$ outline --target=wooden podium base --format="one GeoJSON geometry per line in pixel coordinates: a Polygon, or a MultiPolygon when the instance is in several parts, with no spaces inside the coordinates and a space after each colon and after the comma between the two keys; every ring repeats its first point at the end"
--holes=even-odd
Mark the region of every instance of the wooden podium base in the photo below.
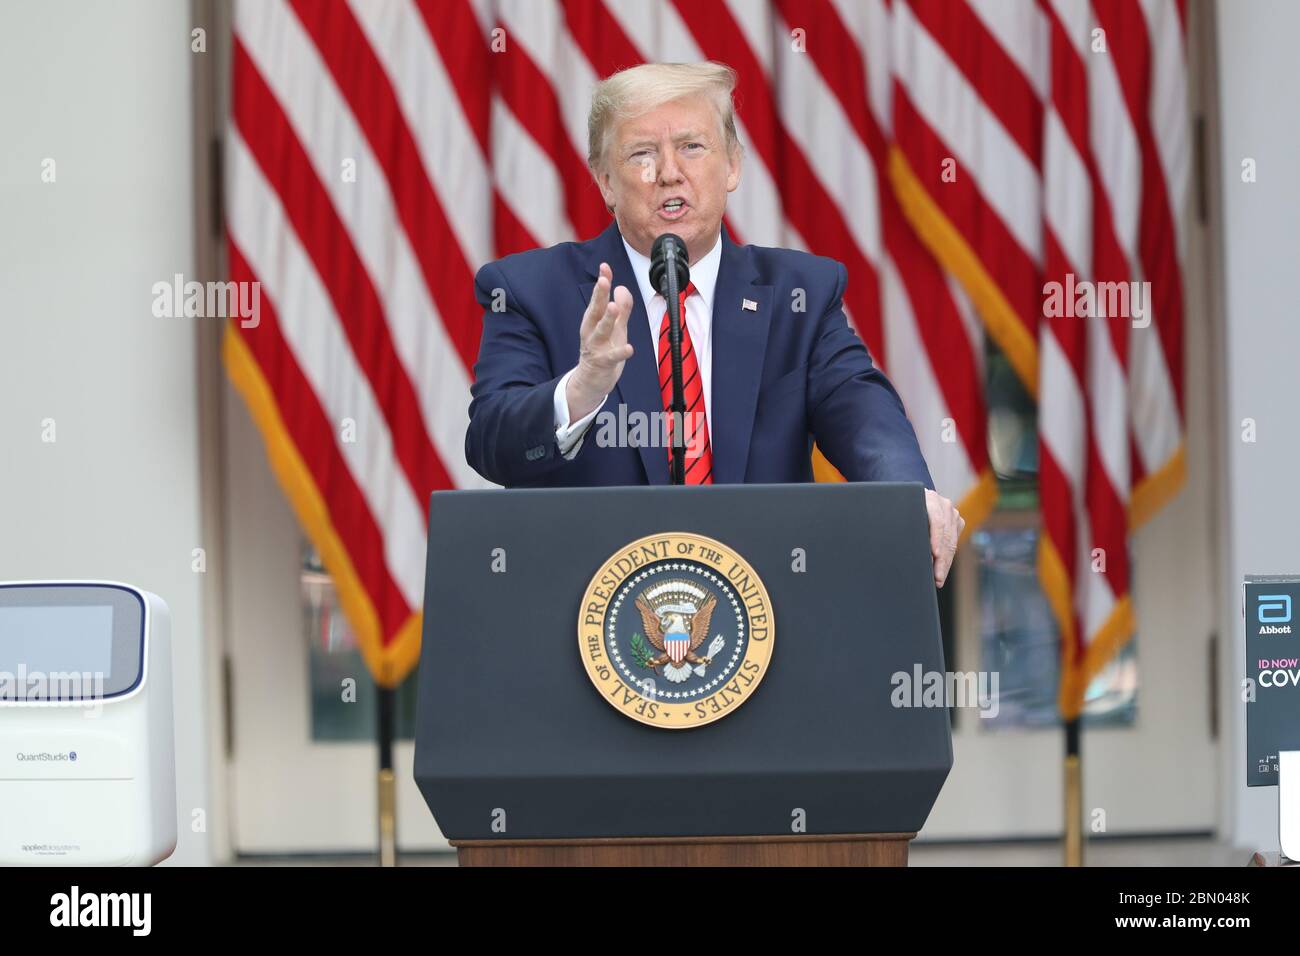
{"type": "Polygon", "coordinates": [[[908,845],[916,833],[857,834],[726,837],[622,838],[571,840],[534,840],[510,842],[500,840],[450,841],[457,849],[459,866],[908,866],[908,845]]]}

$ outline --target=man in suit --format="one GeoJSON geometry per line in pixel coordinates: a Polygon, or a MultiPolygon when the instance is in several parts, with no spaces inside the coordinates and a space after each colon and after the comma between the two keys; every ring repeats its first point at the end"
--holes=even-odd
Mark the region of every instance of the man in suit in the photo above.
{"type": "Polygon", "coordinates": [[[682,292],[682,367],[687,413],[682,422],[687,484],[804,482],[812,480],[812,443],[850,481],[917,481],[925,484],[936,585],[946,578],[964,522],[950,500],[938,495],[898,396],[848,323],[841,306],[847,271],[840,262],[796,251],[736,245],[722,224],[728,194],[739,186],[742,158],[731,104],[736,74],[725,65],[711,64],[646,64],[615,74],[596,86],[589,121],[589,166],[615,222],[595,239],[517,254],[484,266],[476,276],[476,295],[485,312],[466,441],[467,460],[483,477],[506,486],[596,486],[669,483],[671,381],[665,300],[649,282],[651,245],[664,232],[679,236],[687,247],[691,284],[682,292]]]}

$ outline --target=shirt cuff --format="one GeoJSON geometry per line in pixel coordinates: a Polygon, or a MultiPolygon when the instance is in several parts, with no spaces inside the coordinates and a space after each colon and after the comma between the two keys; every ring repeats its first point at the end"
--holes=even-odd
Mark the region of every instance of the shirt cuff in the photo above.
{"type": "Polygon", "coordinates": [[[568,382],[575,370],[571,369],[558,381],[554,394],[554,415],[557,447],[562,457],[571,461],[576,455],[581,446],[588,428],[608,397],[608,394],[596,408],[577,421],[570,424],[566,391],[568,382]]]}

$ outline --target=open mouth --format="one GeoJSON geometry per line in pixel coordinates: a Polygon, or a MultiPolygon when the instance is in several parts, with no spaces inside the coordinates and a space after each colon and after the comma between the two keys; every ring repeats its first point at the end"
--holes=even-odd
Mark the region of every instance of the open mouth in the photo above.
{"type": "Polygon", "coordinates": [[[662,217],[670,220],[677,219],[684,215],[688,207],[684,199],[674,198],[663,203],[659,210],[662,217]]]}

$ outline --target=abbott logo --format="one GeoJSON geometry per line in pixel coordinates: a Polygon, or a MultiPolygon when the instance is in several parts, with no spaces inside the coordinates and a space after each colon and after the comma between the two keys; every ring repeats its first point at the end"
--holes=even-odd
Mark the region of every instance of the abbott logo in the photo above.
{"type": "Polygon", "coordinates": [[[1292,600],[1290,594],[1276,594],[1272,595],[1259,595],[1257,599],[1257,620],[1261,625],[1260,634],[1291,634],[1292,600]]]}

